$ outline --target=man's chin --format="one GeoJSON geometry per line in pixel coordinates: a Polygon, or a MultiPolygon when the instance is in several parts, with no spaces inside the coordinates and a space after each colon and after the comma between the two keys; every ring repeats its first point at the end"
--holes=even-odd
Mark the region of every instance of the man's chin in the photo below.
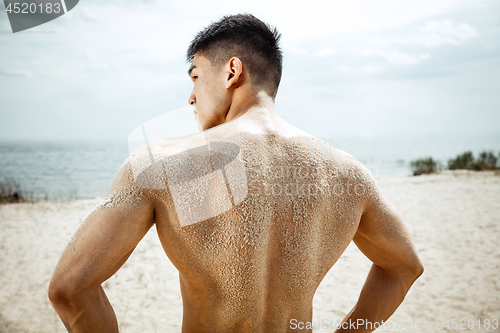
{"type": "Polygon", "coordinates": [[[199,122],[198,120],[198,126],[200,130],[200,131],[204,131],[213,128],[220,124],[209,122],[204,122],[200,120],[199,122]]]}
{"type": "Polygon", "coordinates": [[[216,126],[217,125],[215,125],[211,123],[206,123],[200,120],[198,120],[198,127],[200,131],[200,132],[205,131],[216,126]]]}

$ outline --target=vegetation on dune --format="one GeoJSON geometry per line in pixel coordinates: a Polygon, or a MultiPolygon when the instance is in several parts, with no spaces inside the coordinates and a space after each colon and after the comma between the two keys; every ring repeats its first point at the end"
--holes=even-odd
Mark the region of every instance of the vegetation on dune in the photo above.
{"type": "Polygon", "coordinates": [[[425,174],[433,173],[441,169],[441,167],[440,162],[435,160],[431,157],[426,157],[428,158],[423,158],[412,161],[408,164],[414,176],[425,174]]]}
{"type": "Polygon", "coordinates": [[[474,162],[474,158],[473,153],[469,151],[459,155],[455,158],[453,160],[453,158],[448,160],[448,169],[452,170],[461,169],[471,169],[471,167],[474,162]]]}
{"type": "Polygon", "coordinates": [[[497,164],[499,157],[495,156],[494,152],[490,151],[484,151],[480,153],[477,159],[474,158],[473,153],[469,151],[457,156],[455,159],[450,159],[448,162],[448,168],[451,170],[461,169],[470,170],[478,170],[476,171],[485,170],[497,170],[498,168],[497,164]]]}
{"type": "Polygon", "coordinates": [[[0,180],[0,203],[5,203],[24,202],[26,201],[25,196],[22,191],[19,183],[9,178],[4,178],[0,180]]]}
{"type": "MultiPolygon", "coordinates": [[[[477,171],[488,170],[500,170],[499,162],[500,160],[500,151],[497,157],[493,151],[482,151],[476,159],[471,151],[467,151],[454,158],[448,160],[448,170],[473,170],[477,171]]],[[[409,163],[409,167],[413,173],[414,176],[436,172],[442,169],[440,162],[435,160],[431,157],[414,160],[409,163]]]]}
{"type": "Polygon", "coordinates": [[[18,182],[11,178],[7,177],[2,177],[4,178],[0,178],[0,203],[19,203],[26,202],[35,203],[41,201],[69,201],[79,199],[77,190],[72,190],[60,191],[55,193],[51,193],[49,199],[49,194],[45,192],[37,193],[36,197],[33,192],[24,190],[18,182]]]}

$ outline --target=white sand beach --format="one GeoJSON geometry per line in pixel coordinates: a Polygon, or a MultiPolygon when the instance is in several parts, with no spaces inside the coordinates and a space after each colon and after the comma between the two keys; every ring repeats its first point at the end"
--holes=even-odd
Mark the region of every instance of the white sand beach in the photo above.
{"type": "MultiPolygon", "coordinates": [[[[484,324],[489,320],[500,320],[500,177],[492,172],[446,171],[438,174],[414,177],[377,180],[383,193],[401,213],[411,232],[425,268],[424,274],[414,285],[401,306],[390,319],[386,329],[393,332],[437,332],[447,330],[444,326],[449,318],[450,330],[454,331],[451,319],[457,319],[458,328],[465,327],[467,332],[500,332],[500,327],[485,329],[484,324]]],[[[48,301],[47,290],[50,277],[60,255],[80,223],[98,202],[97,200],[77,200],[72,202],[4,204],[0,208],[0,332],[32,333],[65,332],[64,327],[48,301]]],[[[121,332],[181,332],[182,308],[177,271],[165,256],[156,235],[156,230],[152,228],[123,267],[103,285],[118,317],[121,332]]],[[[324,324],[315,332],[334,332],[333,328],[328,325],[341,319],[354,306],[371,264],[352,243],[335,266],[324,279],[314,298],[314,321],[324,324]]]]}

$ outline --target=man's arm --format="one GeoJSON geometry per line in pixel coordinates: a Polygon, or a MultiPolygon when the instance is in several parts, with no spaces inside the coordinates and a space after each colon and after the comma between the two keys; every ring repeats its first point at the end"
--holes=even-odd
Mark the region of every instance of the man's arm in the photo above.
{"type": "Polygon", "coordinates": [[[115,314],[101,284],[115,273],[121,267],[131,254],[135,247],[154,223],[154,211],[152,202],[149,200],[147,191],[136,186],[127,160],[119,170],[105,200],[87,217],[66,248],[53,274],[49,287],[49,299],[69,332],[118,332],[118,326],[115,314]]]}
{"type": "Polygon", "coordinates": [[[367,195],[364,210],[356,233],[353,240],[357,246],[373,263],[372,267],[360,294],[358,301],[350,313],[345,317],[343,326],[336,332],[354,331],[359,332],[372,332],[382,321],[386,321],[399,306],[413,283],[423,272],[423,267],[417,255],[416,250],[410,235],[399,213],[382,195],[372,176],[366,169],[363,173],[366,180],[365,187],[367,195]],[[375,325],[371,329],[369,323],[375,325]]]}

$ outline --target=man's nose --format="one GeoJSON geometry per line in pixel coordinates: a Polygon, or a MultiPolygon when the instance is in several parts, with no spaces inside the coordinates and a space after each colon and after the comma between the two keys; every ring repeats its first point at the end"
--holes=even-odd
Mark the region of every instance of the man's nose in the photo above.
{"type": "Polygon", "coordinates": [[[188,104],[194,106],[196,102],[195,95],[192,93],[189,98],[188,100],[188,104]]]}

